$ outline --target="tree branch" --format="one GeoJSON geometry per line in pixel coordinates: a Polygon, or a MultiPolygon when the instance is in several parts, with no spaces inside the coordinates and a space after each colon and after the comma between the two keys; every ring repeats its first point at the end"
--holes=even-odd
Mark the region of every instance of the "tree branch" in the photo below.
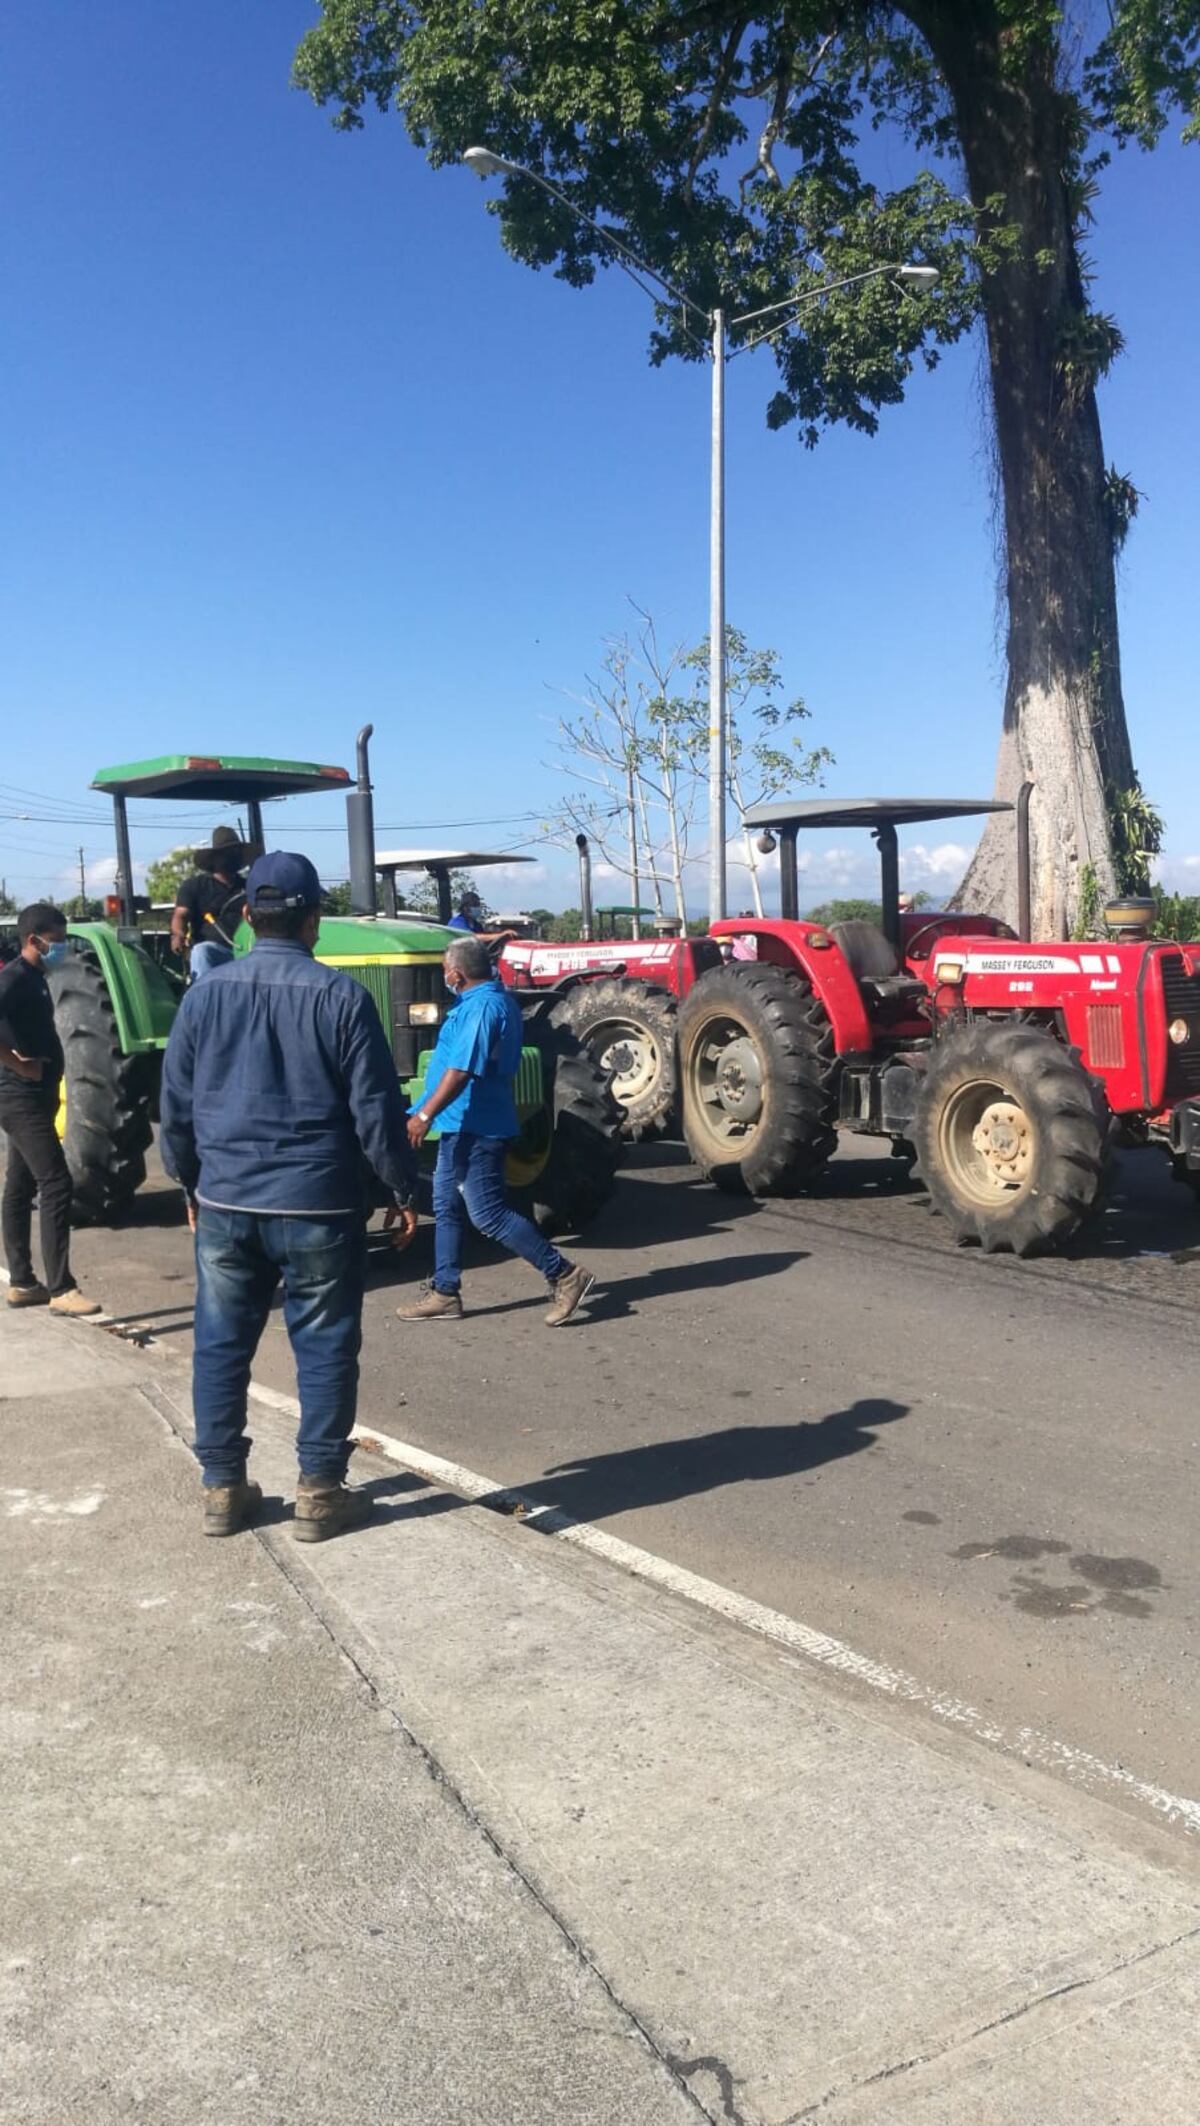
{"type": "Polygon", "coordinates": [[[745,15],[736,22],[730,32],[716,70],[708,102],[702,119],[699,133],[689,161],[682,188],[684,200],[690,204],[698,168],[708,148],[730,79],[736,64],[742,40],[749,25],[750,17],[745,15]]]}

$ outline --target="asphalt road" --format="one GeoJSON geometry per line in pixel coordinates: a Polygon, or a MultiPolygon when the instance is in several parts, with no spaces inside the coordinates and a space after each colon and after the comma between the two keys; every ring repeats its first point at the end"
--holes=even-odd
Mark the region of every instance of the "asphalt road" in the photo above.
{"type": "MultiPolygon", "coordinates": [[[[1024,1264],[954,1248],[901,1168],[853,1148],[838,1155],[821,1195],[789,1204],[753,1205],[704,1186],[677,1145],[633,1152],[609,1207],[578,1249],[602,1284],[586,1318],[558,1333],[542,1326],[542,1293],[526,1269],[480,1246],[468,1272],[469,1316],[460,1324],[401,1325],[393,1304],[430,1266],[428,1230],[406,1258],[376,1254],[366,1316],[361,1421],[549,1503],[820,1630],[1009,1726],[1027,1726],[1190,1797],[1198,1791],[1200,1696],[1195,1687],[1198,1581],[1194,1502],[1199,1415],[1193,1372],[1200,1279],[1200,1214],[1151,1153],[1128,1156],[1106,1215],[1065,1257],[1024,1264]]],[[[75,1271],[123,1323],[186,1355],[191,1315],[190,1249],[177,1195],[158,1179],[122,1229],[77,1234],[75,1271]]],[[[287,1392],[294,1383],[282,1324],[273,1316],[255,1370],[261,1382],[287,1392]]]]}

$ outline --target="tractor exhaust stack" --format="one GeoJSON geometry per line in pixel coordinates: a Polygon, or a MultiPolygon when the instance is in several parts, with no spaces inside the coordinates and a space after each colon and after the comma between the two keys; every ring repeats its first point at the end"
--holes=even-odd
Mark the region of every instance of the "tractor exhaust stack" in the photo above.
{"type": "Polygon", "coordinates": [[[357,916],[374,916],[376,912],[375,874],[375,844],[372,789],[369,768],[369,741],[373,733],[373,723],[360,728],[356,742],[357,786],[346,797],[351,910],[357,916]]]}
{"type": "Polygon", "coordinates": [[[1029,820],[1030,802],[1034,785],[1029,780],[1022,784],[1018,795],[1016,809],[1016,839],[1018,906],[1018,937],[1024,941],[1031,941],[1032,915],[1031,871],[1029,820]]]}
{"type": "Polygon", "coordinates": [[[592,943],[594,932],[594,911],[592,893],[590,848],[587,835],[581,832],[576,837],[579,865],[579,878],[582,942],[592,943]]]}

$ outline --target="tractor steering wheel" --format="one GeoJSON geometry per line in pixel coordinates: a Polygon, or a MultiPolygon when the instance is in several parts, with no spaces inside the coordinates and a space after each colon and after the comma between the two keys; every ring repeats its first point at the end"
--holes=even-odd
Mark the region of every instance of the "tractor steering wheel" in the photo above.
{"type": "Polygon", "coordinates": [[[916,957],[916,949],[919,941],[929,933],[936,933],[945,925],[953,926],[957,919],[952,915],[942,915],[928,921],[915,932],[904,948],[904,957],[909,958],[916,957]]]}

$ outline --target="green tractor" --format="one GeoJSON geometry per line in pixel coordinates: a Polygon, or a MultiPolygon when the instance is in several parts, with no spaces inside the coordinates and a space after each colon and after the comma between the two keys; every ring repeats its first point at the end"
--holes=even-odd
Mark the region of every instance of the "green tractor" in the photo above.
{"type": "MultiPolygon", "coordinates": [[[[450,1000],[442,979],[441,955],[457,933],[414,913],[376,916],[374,828],[368,754],[370,724],[357,737],[357,784],[345,768],[251,757],[176,755],[99,770],[91,786],[113,798],[118,872],[107,921],[70,923],[71,955],[49,978],[66,1059],[60,1130],[75,1189],[75,1218],[79,1223],[109,1223],[121,1216],[144,1179],[157,1102],[161,1060],[185,982],[159,938],[150,937],[137,926],[127,809],[130,797],[242,807],[250,845],[265,847],[262,803],[289,795],[340,790],[346,795],[353,916],[323,918],[317,953],[322,961],[343,969],[370,993],[389,1039],[399,1077],[416,1105],[428,1058],[450,1000]]],[[[519,996],[527,1028],[516,1092],[521,1131],[507,1161],[511,1197],[548,1233],[578,1232],[609,1197],[620,1154],[620,1115],[605,1076],[565,1023],[561,1002],[544,989],[519,996]]],[[[243,922],[234,950],[249,950],[253,935],[243,922]]]]}

